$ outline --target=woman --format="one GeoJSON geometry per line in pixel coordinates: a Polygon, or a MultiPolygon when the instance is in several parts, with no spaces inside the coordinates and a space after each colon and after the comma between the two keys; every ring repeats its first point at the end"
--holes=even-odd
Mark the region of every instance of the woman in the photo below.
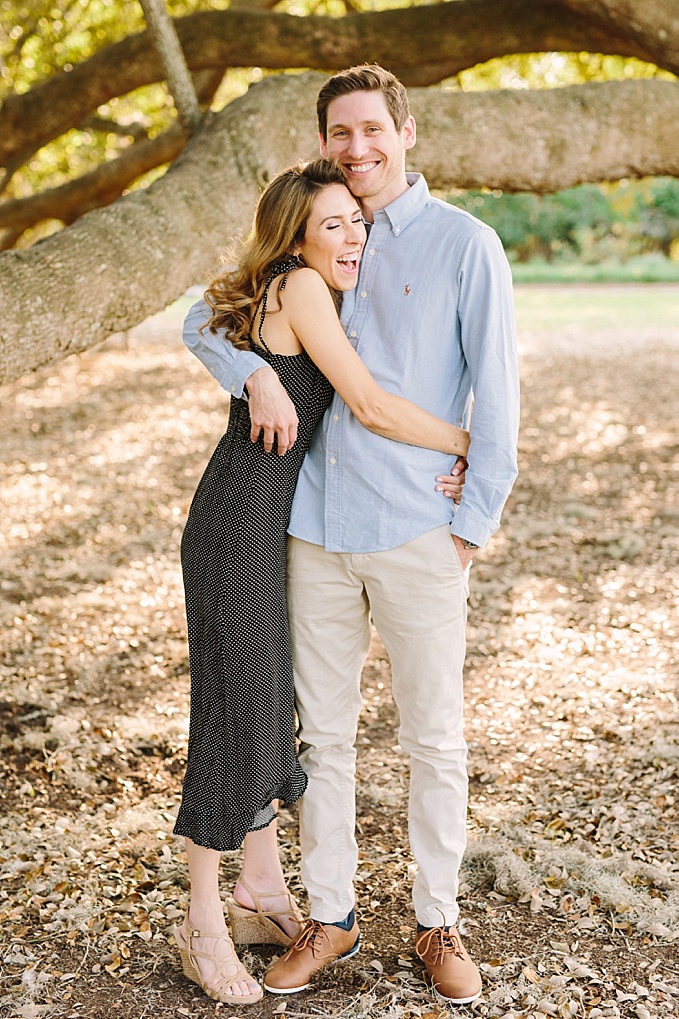
{"type": "Polygon", "coordinates": [[[463,456],[467,451],[468,433],[383,390],[372,378],[341,329],[332,296],[354,288],[366,235],[358,204],[345,186],[341,171],[326,160],[283,170],[263,191],[257,207],[252,234],[237,257],[237,267],[218,275],[205,294],[212,313],[207,329],[224,331],[237,347],[254,350],[278,372],[300,416],[297,442],[283,457],[264,452],[262,443],[252,443],[247,401],[233,399],[227,432],[216,448],[194,496],[182,542],[182,564],[186,597],[191,674],[191,713],[187,771],[175,833],[186,837],[191,895],[185,921],[175,933],[186,974],[216,1000],[249,1003],[259,1000],[263,991],[239,962],[226,929],[218,887],[219,852],[245,846],[243,869],[228,905],[235,941],[289,944],[302,918],[285,886],[276,846],[276,801],[293,802],[303,794],[307,780],[295,755],[293,683],[285,595],[286,532],[297,477],[312,434],[336,390],[364,426],[388,438],[463,456]]]}

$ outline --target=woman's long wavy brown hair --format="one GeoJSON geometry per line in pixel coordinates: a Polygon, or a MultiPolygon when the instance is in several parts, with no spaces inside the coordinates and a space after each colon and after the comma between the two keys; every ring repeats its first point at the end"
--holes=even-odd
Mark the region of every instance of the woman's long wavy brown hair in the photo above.
{"type": "Polygon", "coordinates": [[[212,313],[205,327],[213,333],[224,329],[228,340],[240,349],[251,349],[250,330],[253,315],[262,297],[266,280],[278,261],[291,254],[294,247],[303,241],[315,197],[323,189],[331,185],[347,183],[336,163],[320,158],[310,162],[300,162],[285,169],[270,181],[258,200],[251,234],[236,251],[228,251],[222,258],[232,266],[215,276],[205,292],[205,299],[212,313]]]}

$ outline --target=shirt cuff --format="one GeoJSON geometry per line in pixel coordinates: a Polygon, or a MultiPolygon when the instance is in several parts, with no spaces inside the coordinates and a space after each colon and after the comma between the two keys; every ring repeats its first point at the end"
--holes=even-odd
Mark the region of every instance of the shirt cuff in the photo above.
{"type": "MultiPolygon", "coordinates": [[[[212,373],[223,389],[236,398],[247,398],[245,387],[247,380],[253,372],[263,367],[267,366],[267,362],[253,352],[241,351],[239,357],[230,367],[228,372],[223,372],[218,361],[212,373]]],[[[206,359],[206,366],[210,368],[206,359]]]]}
{"type": "Polygon", "coordinates": [[[499,527],[495,523],[490,524],[487,519],[477,517],[474,513],[460,506],[456,512],[453,520],[450,525],[451,534],[473,543],[479,547],[484,547],[499,527]]]}

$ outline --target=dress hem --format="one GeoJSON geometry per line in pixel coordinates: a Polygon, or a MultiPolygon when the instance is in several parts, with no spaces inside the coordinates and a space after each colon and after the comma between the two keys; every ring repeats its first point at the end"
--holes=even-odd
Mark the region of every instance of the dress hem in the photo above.
{"type": "Polygon", "coordinates": [[[241,847],[244,839],[249,832],[265,829],[278,815],[277,811],[267,822],[253,828],[253,822],[259,812],[264,809],[275,799],[281,800],[285,805],[290,805],[298,801],[306,790],[307,778],[304,774],[301,786],[290,787],[290,783],[286,783],[285,792],[275,790],[263,805],[247,813],[225,818],[181,806],[173,831],[174,835],[186,837],[199,846],[221,852],[229,852],[237,850],[241,847]]]}

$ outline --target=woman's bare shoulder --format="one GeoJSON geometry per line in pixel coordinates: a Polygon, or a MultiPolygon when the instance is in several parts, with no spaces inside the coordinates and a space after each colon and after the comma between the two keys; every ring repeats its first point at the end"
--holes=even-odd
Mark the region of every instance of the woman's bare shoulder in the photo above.
{"type": "Polygon", "coordinates": [[[319,295],[329,295],[329,291],[327,286],[321,275],[314,269],[306,266],[302,266],[289,274],[285,289],[292,295],[299,297],[319,295]]]}

